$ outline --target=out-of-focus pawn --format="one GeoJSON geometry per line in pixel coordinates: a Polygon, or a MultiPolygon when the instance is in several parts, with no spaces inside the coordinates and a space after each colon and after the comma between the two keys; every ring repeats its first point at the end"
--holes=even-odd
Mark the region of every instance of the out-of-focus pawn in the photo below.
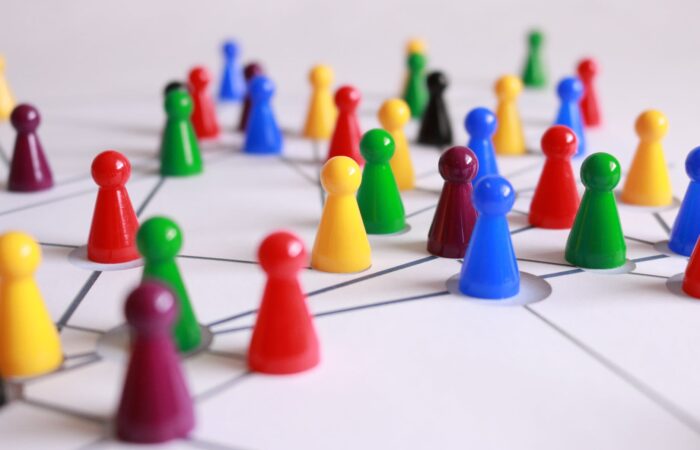
{"type": "Polygon", "coordinates": [[[0,54],[0,121],[8,120],[15,106],[15,101],[6,78],[5,71],[5,58],[0,54]]]}
{"type": "Polygon", "coordinates": [[[426,80],[425,71],[427,63],[427,59],[425,55],[420,53],[412,53],[407,57],[408,77],[403,97],[410,109],[412,118],[418,119],[422,117],[428,102],[429,95],[426,80]]]}
{"type": "Polygon", "coordinates": [[[439,146],[449,145],[453,142],[451,122],[445,101],[444,94],[449,84],[446,76],[441,72],[433,72],[427,76],[426,82],[429,92],[429,99],[423,115],[417,140],[420,144],[439,146]]]}
{"type": "Polygon", "coordinates": [[[8,183],[8,190],[15,192],[32,192],[45,190],[53,187],[53,177],[40,140],[37,131],[41,121],[38,110],[34,106],[27,104],[20,104],[12,112],[10,120],[16,131],[16,136],[10,168],[8,183]]]}
{"type": "Polygon", "coordinates": [[[383,128],[391,134],[395,144],[395,150],[390,162],[391,168],[397,184],[401,191],[410,190],[415,188],[415,175],[414,168],[410,153],[409,144],[404,132],[404,128],[410,119],[410,109],[404,100],[396,98],[385,101],[382,105],[378,113],[378,118],[383,128]]]}
{"type": "Polygon", "coordinates": [[[185,438],[194,427],[195,421],[192,401],[180,366],[180,362],[171,337],[170,328],[177,314],[177,304],[173,293],[164,285],[154,281],[145,281],[130,293],[125,305],[125,315],[131,329],[131,353],[115,421],[116,434],[119,440],[136,443],[161,443],[180,438],[185,438]]]}
{"type": "Polygon", "coordinates": [[[688,154],[685,164],[685,168],[690,181],[674,223],[670,234],[669,247],[673,252],[686,256],[690,256],[700,236],[700,147],[697,147],[688,154]]]}
{"type": "Polygon", "coordinates": [[[566,229],[571,228],[578,210],[580,199],[573,170],[571,164],[571,159],[577,148],[577,139],[575,133],[567,127],[560,125],[555,125],[548,129],[544,134],[541,140],[541,145],[546,158],[531,204],[529,215],[529,223],[534,227],[550,229],[566,229]]]}
{"type": "Polygon", "coordinates": [[[188,91],[187,84],[180,81],[175,80],[169,81],[163,89],[163,93],[164,99],[168,94],[173,91],[178,90],[188,91]]]}
{"type": "Polygon", "coordinates": [[[668,130],[668,121],[665,115],[657,110],[648,110],[639,115],[635,124],[635,130],[640,140],[627,176],[620,198],[624,203],[642,206],[663,206],[670,205],[673,200],[673,194],[662,142],[668,130]]]}
{"type": "Polygon", "coordinates": [[[346,156],[352,158],[360,165],[364,165],[364,160],[360,152],[360,142],[361,136],[360,127],[357,115],[357,109],[361,100],[361,95],[358,89],[351,86],[342,86],[337,91],[335,97],[335,102],[338,112],[335,128],[330,143],[327,160],[336,156],[346,156]]]}
{"type": "Polygon", "coordinates": [[[335,107],[331,88],[334,76],[332,68],[326,65],[316,65],[311,70],[308,77],[312,87],[312,92],[303,132],[303,136],[315,140],[321,140],[330,138],[333,132],[337,114],[337,111],[335,107]]]}
{"type": "Polygon", "coordinates": [[[251,99],[250,97],[249,86],[253,78],[265,74],[262,66],[258,63],[253,62],[246,65],[244,69],[244,74],[247,86],[244,103],[237,128],[240,132],[246,130],[250,112],[251,99]]]}
{"type": "Polygon", "coordinates": [[[245,83],[240,65],[240,50],[238,45],[234,40],[229,40],[224,43],[222,47],[224,58],[224,65],[219,92],[219,100],[223,102],[238,102],[243,99],[245,92],[245,83]]]}
{"type": "Polygon", "coordinates": [[[517,99],[523,90],[522,82],[519,78],[513,75],[505,75],[497,80],[494,87],[498,102],[496,111],[497,123],[496,131],[493,137],[493,141],[496,152],[501,155],[521,155],[526,152],[525,139],[521,120],[517,104],[517,99]]]}
{"type": "Polygon", "coordinates": [[[165,176],[187,176],[199,174],[204,170],[198,142],[190,118],[192,114],[193,104],[189,93],[183,90],[175,89],[166,95],[164,104],[167,120],[162,136],[160,151],[161,164],[160,173],[165,176]]]}
{"type": "Polygon", "coordinates": [[[493,142],[493,138],[497,125],[497,121],[495,115],[488,109],[481,106],[470,111],[465,118],[465,128],[470,137],[467,146],[473,151],[478,161],[478,171],[473,182],[474,184],[483,177],[489,175],[498,175],[498,169],[493,142]]]}
{"type": "Polygon", "coordinates": [[[560,81],[556,90],[560,100],[560,107],[554,125],[562,125],[566,126],[576,133],[578,143],[578,147],[575,156],[579,157],[585,155],[586,151],[586,143],[584,130],[579,103],[584,92],[583,83],[576,77],[566,77],[560,81]]]}
{"type": "Polygon", "coordinates": [[[257,76],[250,82],[249,91],[251,99],[251,106],[248,124],[246,129],[245,140],[243,148],[245,153],[254,154],[281,154],[283,145],[283,139],[281,131],[277,123],[272,106],[272,98],[275,92],[275,86],[271,79],[264,76],[257,76]]]}
{"type": "Polygon", "coordinates": [[[204,139],[216,138],[219,134],[220,130],[216,114],[216,109],[213,100],[209,94],[208,88],[211,78],[209,72],[205,67],[197,66],[191,70],[188,77],[189,83],[189,87],[193,102],[193,110],[191,119],[197,138],[204,139]]]}
{"type": "Polygon", "coordinates": [[[87,247],[87,255],[89,260],[105,264],[121,263],[137,259],[139,255],[136,245],[136,235],[139,224],[125,185],[131,175],[131,167],[127,158],[120,153],[113,150],[101,152],[93,161],[91,169],[92,177],[99,187],[90,230],[87,247]]]}
{"type": "Polygon", "coordinates": [[[579,78],[582,82],[584,87],[584,92],[580,102],[581,113],[585,126],[593,128],[601,125],[602,121],[599,102],[595,82],[595,78],[598,72],[598,66],[595,60],[587,58],[580,61],[577,67],[577,73],[579,78]]]}
{"type": "Polygon", "coordinates": [[[522,76],[522,80],[525,86],[529,88],[544,88],[547,84],[547,77],[542,48],[544,41],[544,37],[541,31],[537,30],[533,30],[528,35],[528,53],[522,76]]]}
{"type": "Polygon", "coordinates": [[[57,330],[45,306],[43,298],[34,277],[36,271],[41,261],[41,251],[36,241],[28,235],[20,232],[8,232],[0,236],[0,376],[4,378],[29,377],[41,375],[57,369],[64,359],[57,330]]]}
{"type": "Polygon", "coordinates": [[[267,275],[267,281],[254,328],[247,355],[248,365],[251,371],[269,374],[290,374],[305,371],[316,366],[320,360],[319,344],[313,323],[306,304],[306,297],[301,288],[298,272],[307,265],[308,256],[303,242],[294,234],[284,231],[278,231],[267,236],[259,247],[258,258],[263,269],[267,275]]]}

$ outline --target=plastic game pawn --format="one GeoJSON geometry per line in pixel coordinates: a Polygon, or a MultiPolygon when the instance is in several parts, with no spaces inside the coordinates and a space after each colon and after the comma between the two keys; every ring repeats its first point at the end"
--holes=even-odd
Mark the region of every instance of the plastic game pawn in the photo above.
{"type": "Polygon", "coordinates": [[[30,377],[45,374],[53,371],[61,365],[63,358],[58,332],[45,306],[42,295],[34,278],[35,273],[41,261],[41,251],[36,241],[27,234],[19,232],[8,232],[0,236],[0,376],[4,378],[30,377]]]}
{"type": "Polygon", "coordinates": [[[163,89],[163,93],[164,99],[171,92],[175,90],[181,90],[187,92],[188,88],[186,84],[180,81],[175,80],[169,81],[163,89]]]}
{"type": "Polygon", "coordinates": [[[695,298],[700,298],[700,247],[696,244],[692,252],[687,266],[684,275],[682,283],[682,290],[688,295],[695,298]]]}
{"type": "Polygon", "coordinates": [[[492,175],[499,175],[493,142],[493,138],[497,125],[497,121],[493,112],[481,106],[470,111],[465,118],[464,125],[469,137],[467,147],[473,151],[478,161],[478,171],[473,182],[474,184],[485,176],[492,175]]]}
{"type": "Polygon", "coordinates": [[[526,153],[525,139],[521,120],[517,104],[517,97],[521,94],[523,87],[521,80],[517,77],[513,75],[505,75],[496,81],[494,88],[498,101],[496,112],[497,122],[496,132],[493,136],[493,143],[497,154],[510,156],[517,155],[521,155],[526,153]]]}
{"type": "Polygon", "coordinates": [[[8,83],[5,72],[5,61],[4,57],[0,55],[0,121],[7,120],[10,116],[15,107],[15,101],[8,83]]]}
{"type": "Polygon", "coordinates": [[[275,91],[275,85],[270,79],[264,76],[257,76],[250,83],[249,90],[251,101],[249,120],[246,130],[243,151],[250,154],[279,154],[282,152],[283,142],[282,134],[275,117],[271,102],[275,91]]]}
{"type": "Polygon", "coordinates": [[[395,150],[390,162],[391,168],[400,191],[411,190],[415,188],[415,173],[408,142],[404,130],[405,125],[410,121],[410,110],[406,102],[401,99],[396,98],[385,101],[381,106],[378,113],[378,118],[382,127],[391,134],[395,144],[395,150]]]}
{"type": "Polygon", "coordinates": [[[240,52],[238,44],[234,40],[229,40],[223,43],[222,49],[224,56],[224,65],[219,92],[219,100],[222,102],[238,102],[242,100],[244,96],[246,87],[243,77],[242,71],[240,67],[240,52]]]}
{"type": "Polygon", "coordinates": [[[390,134],[382,129],[374,129],[365,133],[360,144],[362,154],[366,161],[361,183],[357,195],[357,200],[366,232],[370,234],[390,234],[404,230],[406,226],[404,207],[398,187],[391,169],[390,160],[394,153],[394,142],[390,134]]]}
{"type": "Polygon", "coordinates": [[[550,229],[569,229],[573,224],[578,210],[580,199],[575,177],[571,164],[571,159],[577,149],[577,139],[575,133],[567,127],[560,125],[555,125],[548,129],[544,134],[541,140],[541,144],[546,160],[534,193],[528,218],[530,224],[535,227],[550,229]]]}
{"type": "Polygon", "coordinates": [[[359,165],[351,158],[340,156],[331,159],[325,163],[321,171],[321,182],[327,196],[318,228],[312,252],[311,267],[322,272],[343,273],[352,273],[362,271],[370,267],[371,263],[371,249],[356,197],[356,193],[361,183],[362,174],[359,165]]]}
{"type": "Polygon", "coordinates": [[[672,228],[668,245],[671,250],[676,253],[685,256],[690,256],[700,235],[700,147],[697,147],[688,154],[685,164],[685,169],[690,181],[672,228]]]}
{"type": "Polygon", "coordinates": [[[301,288],[298,272],[307,265],[308,256],[304,245],[300,238],[289,232],[279,231],[268,235],[259,247],[258,258],[263,269],[268,276],[247,355],[248,366],[251,371],[269,374],[290,374],[306,371],[318,365],[320,358],[319,343],[312,319],[306,306],[306,297],[301,288]]]}
{"type": "Polygon", "coordinates": [[[412,118],[418,119],[422,117],[427,105],[429,95],[426,80],[425,71],[427,63],[427,59],[425,55],[420,53],[411,53],[407,59],[407,64],[409,72],[405,90],[403,94],[403,98],[410,108],[412,118]]]}
{"type": "Polygon", "coordinates": [[[191,70],[188,77],[189,83],[189,87],[193,102],[193,112],[191,118],[192,124],[196,134],[199,139],[207,139],[219,137],[220,129],[216,113],[216,109],[213,100],[209,94],[208,87],[211,77],[209,72],[205,67],[197,66],[191,70]]]}
{"type": "MultiPolygon", "coordinates": [[[[246,92],[243,106],[237,128],[241,132],[246,130],[250,112],[250,108],[251,102],[249,89],[246,89],[246,92]]],[[[264,74],[264,71],[261,65],[253,62],[246,65],[244,69],[244,75],[246,82],[246,86],[249,86],[253,78],[264,74]]]]}
{"type": "Polygon", "coordinates": [[[91,171],[93,179],[99,185],[87,246],[87,255],[89,260],[99,263],[108,264],[121,263],[138,259],[139,255],[136,245],[136,234],[139,226],[137,217],[131,202],[125,185],[131,175],[131,167],[127,158],[119,152],[112,150],[101,152],[93,161],[91,171]]]}
{"type": "Polygon", "coordinates": [[[444,97],[445,91],[449,84],[446,76],[440,72],[433,72],[427,76],[426,82],[429,92],[429,101],[423,114],[418,136],[417,141],[422,144],[429,145],[441,146],[452,144],[453,140],[451,123],[444,97]]]}
{"type": "Polygon", "coordinates": [[[184,378],[179,359],[170,335],[170,328],[177,313],[177,304],[173,293],[163,284],[153,281],[146,281],[131,292],[125,303],[125,315],[131,329],[131,348],[129,362],[115,421],[115,429],[118,440],[135,443],[161,443],[180,438],[185,438],[194,427],[195,421],[192,401],[184,378]]]}
{"type": "Polygon", "coordinates": [[[639,143],[627,176],[620,198],[624,203],[641,206],[663,206],[670,205],[673,200],[673,194],[668,169],[665,158],[662,140],[668,131],[668,120],[664,114],[656,110],[649,110],[642,113],[637,119],[635,125],[636,132],[639,137],[639,143]]]}
{"type": "Polygon", "coordinates": [[[560,107],[554,125],[562,125],[566,126],[575,132],[578,140],[578,147],[575,156],[578,157],[585,155],[586,151],[586,143],[584,129],[579,104],[584,92],[583,85],[579,79],[575,77],[566,77],[559,82],[557,89],[557,93],[560,99],[560,107]]]}
{"type": "Polygon", "coordinates": [[[597,90],[595,86],[595,78],[598,72],[598,66],[595,60],[587,58],[580,61],[577,67],[577,73],[579,78],[582,82],[584,87],[584,93],[579,104],[583,121],[586,127],[596,127],[601,125],[602,121],[599,103],[597,94],[597,90]]]}
{"type": "MultiPolygon", "coordinates": [[[[413,54],[419,54],[425,56],[427,51],[427,46],[424,40],[417,38],[411,38],[406,44],[405,56],[406,60],[413,54]]],[[[401,89],[399,95],[403,95],[404,92],[406,92],[408,81],[410,77],[410,70],[407,68],[404,74],[401,89]]]]}
{"type": "Polygon", "coordinates": [[[137,246],[144,260],[143,280],[154,280],[162,282],[170,288],[176,296],[179,311],[172,331],[177,348],[181,352],[188,352],[197,348],[201,341],[201,332],[184,283],[175,259],[182,247],[182,234],[180,229],[174,221],[164,217],[152,217],[143,223],[137,233],[137,246]]]}
{"type": "Polygon", "coordinates": [[[528,53],[522,76],[522,80],[525,86],[532,88],[544,88],[547,84],[547,77],[542,50],[544,39],[543,33],[538,30],[533,30],[528,35],[528,53]]]}
{"type": "Polygon", "coordinates": [[[621,172],[619,163],[612,155],[605,153],[594,153],[585,159],[581,167],[581,179],[586,189],[580,204],[575,220],[567,241],[565,253],[565,259],[570,263],[579,267],[593,269],[610,269],[622,266],[626,261],[626,246],[614,195],[613,190],[620,180],[621,172]]]}
{"type": "Polygon", "coordinates": [[[37,133],[41,120],[38,110],[34,106],[27,104],[20,104],[12,112],[10,119],[12,125],[16,131],[16,136],[10,168],[8,183],[8,190],[15,192],[33,192],[45,190],[50,188],[54,185],[52,173],[37,133]]]}
{"type": "Polygon", "coordinates": [[[332,135],[336,120],[337,112],[334,103],[331,88],[334,76],[332,68],[326,65],[316,65],[311,70],[309,74],[309,81],[312,86],[312,92],[305,123],[303,130],[303,136],[310,139],[319,140],[329,139],[332,135]]]}
{"type": "Polygon", "coordinates": [[[360,151],[359,145],[361,137],[360,127],[357,115],[357,109],[361,99],[361,95],[358,89],[351,86],[343,86],[337,90],[335,97],[335,102],[338,112],[335,128],[330,141],[329,150],[327,159],[337,156],[346,156],[352,158],[361,166],[365,163],[360,151]]]}
{"type": "Polygon", "coordinates": [[[161,142],[160,153],[161,162],[160,173],[165,176],[189,176],[199,174],[204,170],[198,142],[190,119],[193,109],[193,104],[189,93],[182,90],[176,89],[167,94],[164,103],[167,119],[161,142]]]}
{"type": "Polygon", "coordinates": [[[428,235],[427,251],[433,255],[448,258],[463,258],[470,240],[477,214],[472,202],[472,182],[478,171],[479,163],[474,153],[467,147],[456,146],[444,151],[440,158],[438,166],[440,174],[445,181],[441,193],[428,235]]]}

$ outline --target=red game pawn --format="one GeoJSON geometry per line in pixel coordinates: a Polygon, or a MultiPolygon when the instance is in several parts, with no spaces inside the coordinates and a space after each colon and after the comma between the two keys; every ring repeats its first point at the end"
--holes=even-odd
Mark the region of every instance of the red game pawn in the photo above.
{"type": "Polygon", "coordinates": [[[304,371],[313,368],[319,363],[320,357],[319,345],[313,322],[306,305],[306,297],[301,288],[298,278],[298,272],[307,265],[308,256],[302,241],[291,232],[280,231],[267,236],[259,247],[258,256],[261,265],[268,277],[248,352],[248,367],[253,371],[270,374],[290,374],[304,371]]]}
{"type": "Polygon", "coordinates": [[[53,187],[53,176],[36,131],[40,123],[40,114],[34,106],[27,104],[20,104],[12,111],[10,120],[17,133],[11,163],[7,190],[17,192],[32,192],[45,190],[53,187]]]}
{"type": "Polygon", "coordinates": [[[577,68],[578,75],[584,86],[584,92],[580,102],[580,108],[584,123],[586,127],[594,127],[599,126],[602,122],[597,95],[594,83],[594,79],[598,71],[596,62],[592,59],[583,59],[579,64],[577,68]]]}
{"type": "Polygon", "coordinates": [[[448,258],[463,258],[467,249],[477,214],[472,202],[472,181],[478,170],[478,161],[472,150],[466,147],[454,146],[442,153],[439,162],[439,172],[445,181],[429,232],[427,249],[432,255],[448,258]]]}
{"type": "Polygon", "coordinates": [[[180,365],[177,353],[171,337],[171,328],[177,312],[177,304],[173,293],[166,286],[154,281],[145,281],[129,295],[125,307],[126,318],[131,328],[131,354],[115,422],[116,434],[120,440],[137,443],[160,443],[179,438],[185,438],[194,427],[193,404],[180,365]]]}
{"type": "Polygon", "coordinates": [[[578,208],[580,200],[575,178],[571,164],[571,158],[576,152],[578,145],[576,134],[568,127],[560,125],[556,125],[549,128],[544,134],[541,140],[541,145],[546,158],[531,204],[529,216],[529,222],[532,226],[549,229],[567,229],[572,227],[578,208]]]}
{"type": "Polygon", "coordinates": [[[682,283],[682,289],[686,294],[695,298],[700,298],[700,247],[696,244],[689,260],[682,283]]]}
{"type": "Polygon", "coordinates": [[[121,263],[134,260],[140,257],[135,243],[136,235],[139,225],[125,185],[130,176],[131,168],[128,159],[120,153],[113,150],[109,150],[99,154],[93,161],[91,170],[93,179],[99,186],[87,247],[88,259],[98,263],[108,264],[121,263]]]}
{"type": "Polygon", "coordinates": [[[189,74],[189,87],[194,106],[191,121],[197,137],[201,139],[216,138],[219,134],[220,130],[217,119],[215,105],[207,89],[210,82],[210,75],[207,69],[201,66],[197,66],[192,69],[189,74]]]}
{"type": "MultiPolygon", "coordinates": [[[[238,131],[245,131],[247,126],[251,103],[250,95],[247,88],[238,127],[238,131]]],[[[252,62],[246,65],[244,69],[244,76],[247,85],[256,76],[265,74],[260,64],[252,62]]]]}
{"type": "Polygon", "coordinates": [[[335,98],[335,102],[338,109],[338,114],[336,123],[329,147],[328,159],[337,156],[346,156],[352,158],[360,165],[364,165],[364,160],[361,154],[359,145],[361,137],[360,125],[357,116],[357,109],[361,99],[360,91],[351,86],[342,86],[336,91],[335,98]]]}

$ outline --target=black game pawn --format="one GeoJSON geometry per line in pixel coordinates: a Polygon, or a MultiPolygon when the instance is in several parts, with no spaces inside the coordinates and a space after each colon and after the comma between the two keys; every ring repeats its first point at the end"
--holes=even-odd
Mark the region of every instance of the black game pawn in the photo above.
{"type": "Polygon", "coordinates": [[[187,85],[183,82],[175,80],[171,80],[173,81],[168,82],[166,86],[164,88],[163,93],[164,97],[168,95],[171,91],[178,90],[182,90],[186,91],[188,90],[187,85]]]}
{"type": "Polygon", "coordinates": [[[444,93],[448,85],[448,81],[445,75],[441,72],[433,72],[427,76],[426,80],[429,92],[429,99],[422,120],[417,141],[422,144],[442,147],[453,143],[451,124],[444,97],[444,93]]]}

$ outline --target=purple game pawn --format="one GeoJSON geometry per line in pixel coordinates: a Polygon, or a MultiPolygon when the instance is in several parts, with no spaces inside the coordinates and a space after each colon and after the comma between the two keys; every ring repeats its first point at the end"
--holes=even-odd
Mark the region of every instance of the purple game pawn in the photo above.
{"type": "Polygon", "coordinates": [[[31,192],[49,189],[53,186],[53,177],[38,136],[36,131],[40,123],[40,114],[34,106],[27,104],[20,104],[14,108],[11,114],[11,122],[17,133],[13,152],[8,183],[8,190],[18,192],[31,192]]]}
{"type": "Polygon", "coordinates": [[[447,258],[463,258],[467,248],[476,219],[477,214],[472,202],[472,181],[478,170],[478,161],[472,150],[466,147],[454,146],[442,153],[439,162],[439,172],[445,181],[428,236],[428,251],[434,255],[447,258]]]}
{"type": "Polygon", "coordinates": [[[194,426],[193,404],[184,379],[177,354],[171,336],[171,327],[176,314],[176,301],[172,292],[166,286],[154,281],[145,281],[130,294],[126,302],[125,309],[126,318],[131,328],[131,354],[115,425],[117,437],[123,441],[139,443],[159,443],[187,436],[194,426]]]}
{"type": "MultiPolygon", "coordinates": [[[[249,84],[252,79],[256,76],[265,74],[260,63],[252,62],[245,66],[244,71],[244,75],[246,84],[249,84]]],[[[251,102],[249,93],[247,88],[246,90],[245,99],[239,122],[238,129],[240,131],[245,131],[247,125],[251,102]]]]}

